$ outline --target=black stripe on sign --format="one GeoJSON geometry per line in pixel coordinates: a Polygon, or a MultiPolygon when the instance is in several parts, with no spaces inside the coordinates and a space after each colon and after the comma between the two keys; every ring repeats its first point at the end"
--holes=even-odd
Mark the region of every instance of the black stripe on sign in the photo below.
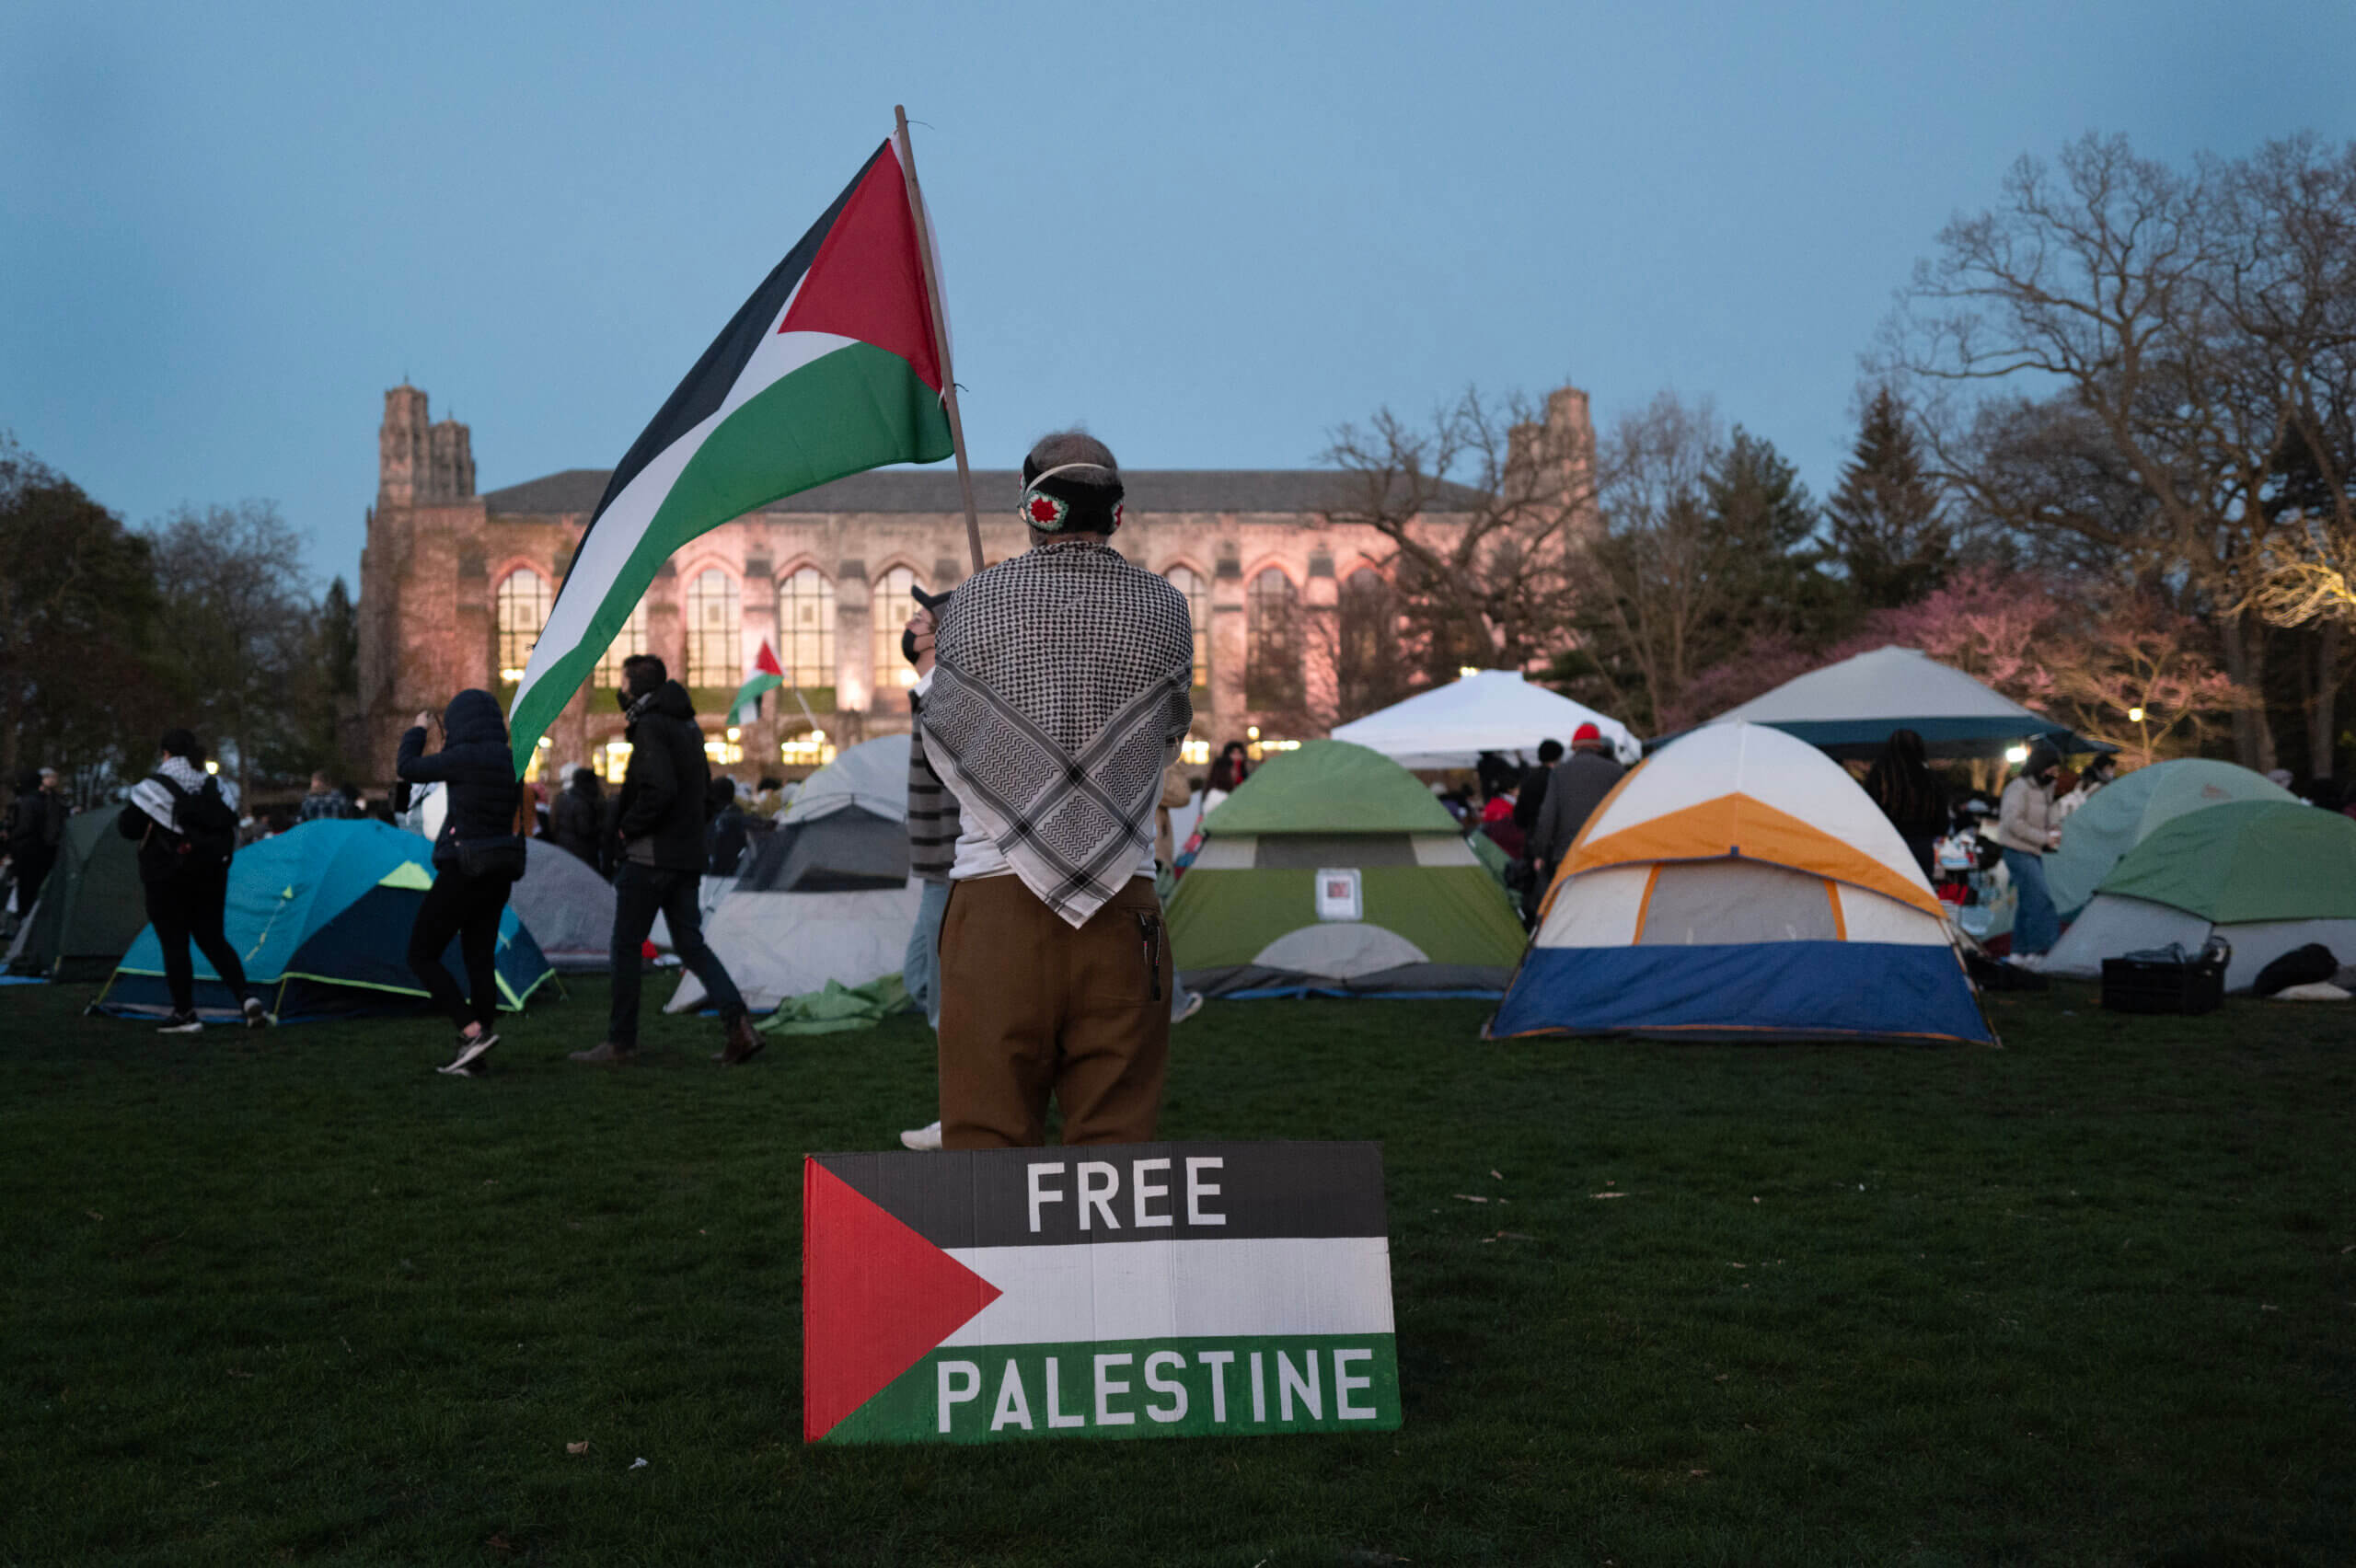
{"type": "MultiPolygon", "coordinates": [[[[757,288],[706,351],[615,468],[583,538],[612,502],[653,458],[717,410],[814,259],[851,194],[860,187],[889,142],[881,144],[830,206],[757,288]]],[[[577,545],[572,555],[577,561],[583,553],[577,545]]]]}
{"type": "Polygon", "coordinates": [[[944,1248],[1109,1243],[1137,1240],[1386,1236],[1380,1144],[1372,1142],[1154,1143],[1153,1144],[930,1153],[863,1153],[813,1155],[819,1164],[936,1245],[944,1248]]]}

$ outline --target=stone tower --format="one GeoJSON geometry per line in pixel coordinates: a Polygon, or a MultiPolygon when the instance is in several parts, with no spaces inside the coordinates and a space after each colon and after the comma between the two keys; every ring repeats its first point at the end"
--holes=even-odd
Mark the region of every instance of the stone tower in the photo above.
{"type": "Polygon", "coordinates": [[[380,430],[380,482],[377,503],[379,508],[443,504],[474,496],[475,478],[468,427],[452,419],[431,423],[427,393],[406,383],[387,392],[384,419],[380,430]]]}

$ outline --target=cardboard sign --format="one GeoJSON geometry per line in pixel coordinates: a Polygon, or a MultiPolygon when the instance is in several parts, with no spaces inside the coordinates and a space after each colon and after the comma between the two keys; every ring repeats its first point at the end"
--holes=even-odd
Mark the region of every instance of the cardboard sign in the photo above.
{"type": "Polygon", "coordinates": [[[811,1155],[804,1164],[804,1441],[847,1443],[1143,1437],[1395,1429],[1401,1423],[1380,1145],[1369,1143],[1162,1144],[964,1152],[811,1155]]]}

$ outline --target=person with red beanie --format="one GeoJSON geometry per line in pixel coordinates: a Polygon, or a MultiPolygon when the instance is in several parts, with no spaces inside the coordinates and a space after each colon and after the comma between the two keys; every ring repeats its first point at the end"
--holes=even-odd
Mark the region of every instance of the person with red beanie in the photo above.
{"type": "Polygon", "coordinates": [[[1573,735],[1571,755],[1554,767],[1549,780],[1536,826],[1529,836],[1526,850],[1536,870],[1541,889],[1548,884],[1588,818],[1622,778],[1624,771],[1611,755],[1610,745],[1595,722],[1582,722],[1573,735]]]}

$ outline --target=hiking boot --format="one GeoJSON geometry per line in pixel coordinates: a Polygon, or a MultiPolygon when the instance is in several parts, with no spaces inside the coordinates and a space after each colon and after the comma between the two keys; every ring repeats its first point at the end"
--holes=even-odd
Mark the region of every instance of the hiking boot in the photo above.
{"type": "Polygon", "coordinates": [[[203,1025],[198,1014],[191,1011],[175,1011],[167,1014],[157,1029],[159,1034],[191,1034],[202,1032],[203,1025]]]}
{"type": "Polygon", "coordinates": [[[638,1060],[635,1046],[619,1046],[610,1042],[606,1042],[590,1050],[570,1053],[569,1059],[580,1063],[602,1065],[629,1065],[638,1060]]]}
{"type": "Polygon", "coordinates": [[[457,1038],[457,1054],[450,1063],[435,1070],[446,1074],[465,1074],[470,1076],[479,1070],[480,1058],[499,1041],[495,1032],[485,1031],[472,1037],[462,1033],[457,1038]]]}
{"type": "Polygon", "coordinates": [[[244,998],[241,1009],[245,1026],[249,1029],[262,1027],[273,1021],[269,1015],[263,1003],[259,997],[249,995],[244,998]]]}
{"type": "Polygon", "coordinates": [[[715,1055],[714,1059],[724,1066],[742,1065],[765,1048],[767,1041],[755,1027],[749,1015],[739,1015],[726,1025],[726,1043],[722,1051],[715,1055]]]}

